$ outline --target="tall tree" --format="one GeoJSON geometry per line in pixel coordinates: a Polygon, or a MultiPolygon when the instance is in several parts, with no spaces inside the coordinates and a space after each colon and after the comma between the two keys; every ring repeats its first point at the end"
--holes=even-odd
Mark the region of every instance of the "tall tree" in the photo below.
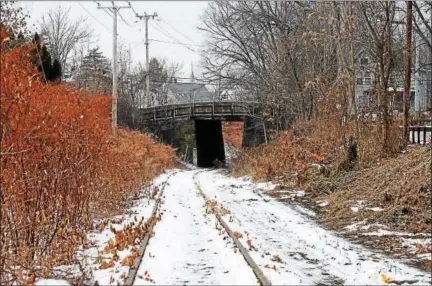
{"type": "Polygon", "coordinates": [[[47,38],[48,46],[53,58],[58,60],[62,67],[65,68],[67,63],[67,59],[70,53],[76,44],[87,40],[92,36],[92,32],[88,24],[86,19],[82,17],[74,21],[69,18],[69,13],[70,9],[64,10],[60,5],[57,9],[49,11],[46,16],[43,16],[41,22],[42,36],[47,38]]]}
{"type": "Polygon", "coordinates": [[[84,57],[80,67],[79,68],[79,73],[75,79],[75,83],[78,88],[88,91],[90,93],[96,94],[100,93],[105,94],[110,94],[112,87],[112,76],[109,60],[99,51],[99,47],[96,47],[90,50],[89,50],[88,54],[84,57]]]}

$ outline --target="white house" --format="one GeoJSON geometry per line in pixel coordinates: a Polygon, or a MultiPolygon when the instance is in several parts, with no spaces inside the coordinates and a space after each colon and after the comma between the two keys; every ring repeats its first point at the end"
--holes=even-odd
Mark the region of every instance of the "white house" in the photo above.
{"type": "MultiPolygon", "coordinates": [[[[372,62],[370,56],[363,50],[359,50],[357,63],[355,93],[356,105],[360,110],[369,106],[371,99],[371,94],[374,77],[373,71],[375,67],[376,63],[372,62]]],[[[411,110],[410,108],[411,113],[426,111],[429,105],[428,103],[429,93],[428,83],[430,74],[428,70],[421,66],[419,62],[419,50],[414,51],[412,72],[411,79],[411,96],[410,100],[411,110]]],[[[393,110],[399,112],[403,112],[403,95],[404,73],[401,71],[391,78],[389,85],[388,92],[393,95],[392,100],[393,110]]]]}

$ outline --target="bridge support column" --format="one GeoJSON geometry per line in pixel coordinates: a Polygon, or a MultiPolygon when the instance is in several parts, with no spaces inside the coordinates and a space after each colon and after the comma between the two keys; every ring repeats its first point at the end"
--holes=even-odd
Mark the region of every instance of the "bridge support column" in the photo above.
{"type": "Polygon", "coordinates": [[[249,117],[251,116],[246,116],[244,123],[243,137],[242,144],[243,147],[256,147],[265,144],[265,138],[263,122],[259,118],[249,117]]]}
{"type": "Polygon", "coordinates": [[[220,162],[225,163],[224,142],[223,143],[222,125],[220,120],[195,120],[195,131],[197,151],[197,167],[214,167],[214,162],[217,158],[220,162]]]}

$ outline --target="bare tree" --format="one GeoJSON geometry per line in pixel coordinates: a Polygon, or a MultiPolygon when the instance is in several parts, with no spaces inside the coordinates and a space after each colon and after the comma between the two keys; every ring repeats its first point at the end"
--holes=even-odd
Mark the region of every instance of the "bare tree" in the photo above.
{"type": "Polygon", "coordinates": [[[0,25],[8,28],[14,34],[18,35],[18,33],[23,33],[23,34],[27,32],[27,19],[30,17],[16,1],[2,1],[0,5],[0,25]]]}
{"type": "Polygon", "coordinates": [[[85,18],[80,18],[74,21],[69,18],[69,13],[70,9],[64,10],[60,5],[57,9],[49,11],[46,16],[42,16],[42,22],[40,23],[42,31],[42,36],[46,37],[48,41],[49,50],[53,58],[58,60],[63,68],[66,66],[67,58],[77,43],[87,41],[92,36],[92,32],[85,18]]]}
{"type": "Polygon", "coordinates": [[[238,2],[218,1],[210,4],[203,17],[203,23],[201,29],[208,34],[208,45],[203,62],[206,70],[205,76],[209,79],[216,80],[220,78],[225,81],[231,81],[244,90],[248,100],[259,101],[264,109],[264,121],[271,121],[276,130],[283,129],[297,116],[311,118],[316,112],[320,92],[316,89],[324,82],[334,82],[336,73],[335,65],[336,53],[333,39],[327,36],[331,27],[328,18],[331,6],[327,3],[283,2],[250,2],[246,1],[238,2]]]}
{"type": "Polygon", "coordinates": [[[395,26],[392,24],[395,22],[396,8],[396,2],[386,1],[380,2],[364,2],[360,4],[360,11],[367,26],[364,37],[368,39],[366,43],[373,60],[377,64],[374,83],[375,87],[374,93],[377,99],[377,110],[379,115],[383,120],[383,149],[389,151],[393,145],[390,133],[390,129],[392,121],[392,114],[391,112],[388,91],[390,85],[390,81],[394,73],[396,67],[397,61],[395,61],[396,52],[395,47],[395,26]]]}

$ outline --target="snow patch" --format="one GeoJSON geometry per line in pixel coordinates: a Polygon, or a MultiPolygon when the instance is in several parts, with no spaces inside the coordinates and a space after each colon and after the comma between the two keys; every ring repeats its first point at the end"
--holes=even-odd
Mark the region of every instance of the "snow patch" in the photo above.
{"type": "Polygon", "coordinates": [[[325,207],[329,205],[329,202],[324,200],[322,201],[316,201],[317,205],[321,207],[325,207]]]}
{"type": "Polygon", "coordinates": [[[384,209],[379,207],[375,207],[369,208],[369,207],[365,209],[370,210],[376,212],[380,212],[384,210],[384,209]]]}
{"type": "Polygon", "coordinates": [[[362,209],[369,210],[377,212],[383,211],[385,209],[378,207],[365,207],[364,205],[365,201],[363,200],[356,201],[358,202],[349,208],[352,210],[352,211],[357,213],[358,211],[362,209]]]}
{"type": "Polygon", "coordinates": [[[289,199],[293,200],[297,197],[302,197],[306,195],[305,191],[299,190],[297,191],[287,191],[283,193],[290,193],[290,195],[279,196],[281,197],[277,198],[281,200],[289,199]]]}
{"type": "Polygon", "coordinates": [[[278,185],[279,187],[279,184],[275,184],[271,182],[259,182],[261,183],[257,183],[256,186],[260,189],[264,190],[265,191],[270,191],[274,190],[278,185]]]}
{"type": "Polygon", "coordinates": [[[50,286],[65,285],[69,286],[70,284],[66,280],[50,279],[40,279],[36,281],[35,285],[40,286],[50,286]]]}
{"type": "MultiPolygon", "coordinates": [[[[418,245],[423,245],[432,244],[432,238],[425,238],[421,239],[415,238],[401,238],[402,244],[403,246],[407,246],[411,251],[413,253],[415,253],[417,246],[418,245]]],[[[430,258],[430,253],[426,253],[422,254],[417,255],[421,257],[423,256],[426,255],[430,258]]]]}
{"type": "Polygon", "coordinates": [[[431,235],[427,233],[418,233],[414,234],[414,233],[401,232],[397,232],[380,229],[377,229],[379,230],[375,232],[365,233],[362,235],[377,236],[399,236],[418,237],[425,236],[427,237],[431,235]]]}

